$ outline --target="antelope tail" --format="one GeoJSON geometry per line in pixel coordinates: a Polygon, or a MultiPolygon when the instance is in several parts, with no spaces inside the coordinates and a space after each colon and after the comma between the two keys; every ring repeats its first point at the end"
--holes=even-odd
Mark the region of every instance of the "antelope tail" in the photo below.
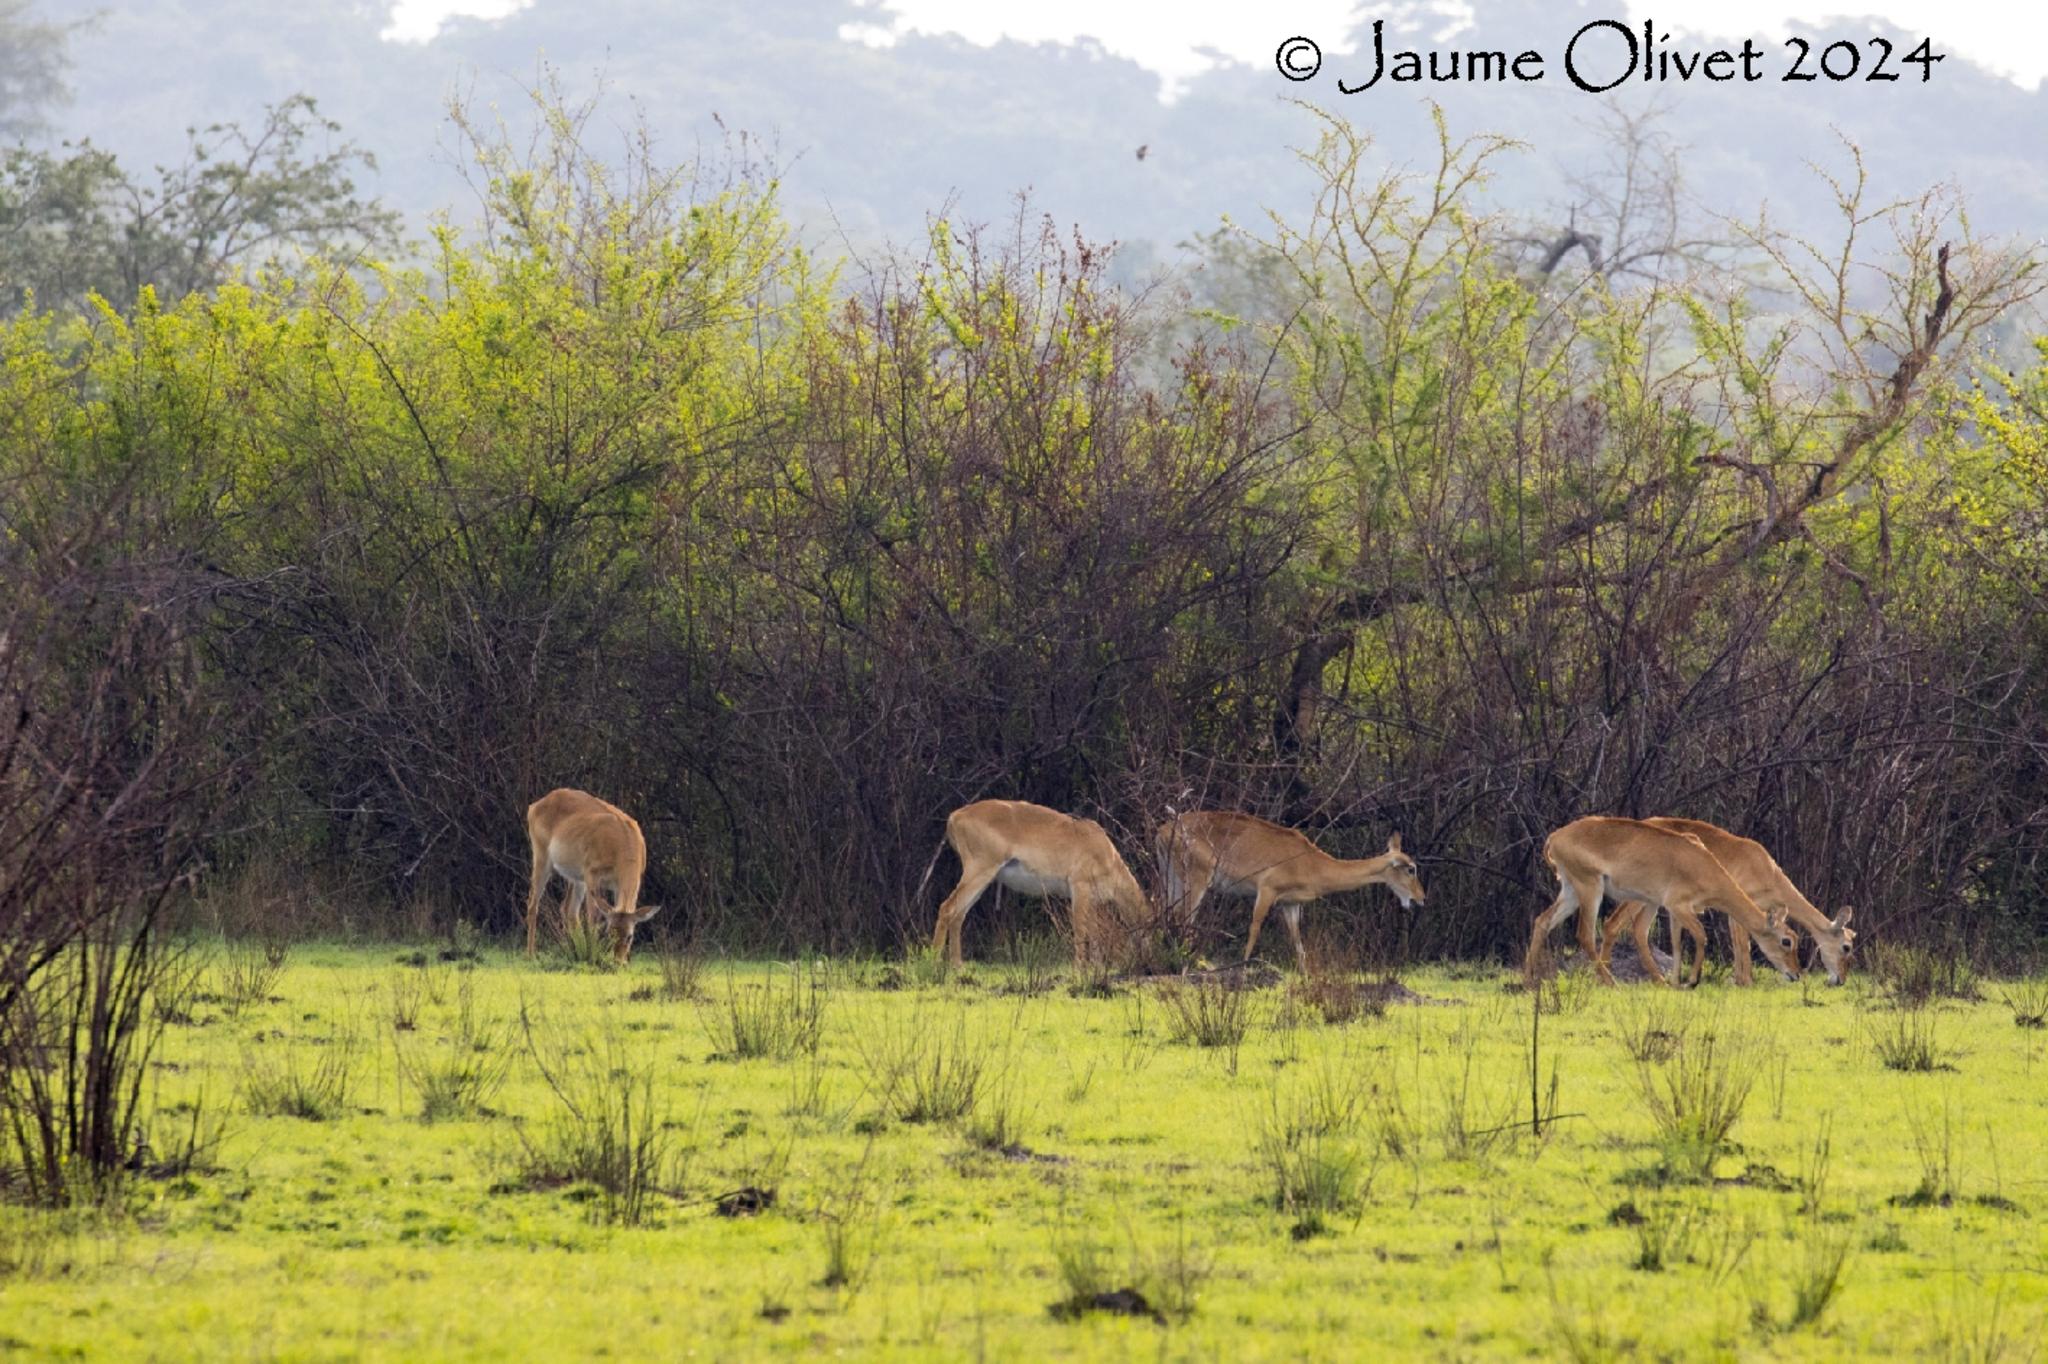
{"type": "Polygon", "coordinates": [[[913,902],[921,901],[924,892],[936,868],[937,863],[948,845],[948,842],[942,835],[913,895],[913,902]]]}

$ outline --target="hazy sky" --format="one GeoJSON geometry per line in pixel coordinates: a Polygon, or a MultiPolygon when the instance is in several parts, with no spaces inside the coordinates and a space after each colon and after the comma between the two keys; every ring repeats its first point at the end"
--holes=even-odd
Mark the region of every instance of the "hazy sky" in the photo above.
{"type": "MultiPolygon", "coordinates": [[[[821,243],[923,243],[933,214],[979,224],[1009,221],[1025,193],[1032,210],[1163,259],[1225,220],[1256,225],[1311,204],[1317,181],[1293,150],[1313,145],[1340,78],[1369,69],[1346,43],[1383,17],[1392,47],[1539,49],[1555,61],[1571,33],[1592,18],[1705,23],[1665,51],[1757,44],[1779,54],[1788,19],[1755,0],[1345,0],[1179,0],[1170,6],[1106,0],[434,0],[323,0],[282,8],[264,0],[34,0],[61,19],[99,13],[76,37],[76,100],[52,116],[51,137],[90,138],[137,165],[177,163],[190,124],[255,117],[262,106],[305,91],[377,160],[375,190],[412,220],[473,207],[446,114],[451,98],[521,121],[542,58],[571,101],[603,99],[602,135],[644,119],[667,155],[683,159],[728,145],[736,128],[777,172],[781,205],[821,243]],[[1288,85],[1274,69],[1275,47],[1298,34],[1323,44],[1327,71],[1315,85],[1288,85]]],[[[1849,166],[1844,140],[1868,151],[1873,196],[1910,196],[1939,181],[1967,195],[1979,231],[2040,237],[2048,211],[2048,18],[1991,20],[1970,0],[1789,0],[1802,31],[1847,42],[1883,29],[1903,50],[1925,32],[1949,58],[1925,87],[1908,69],[1903,85],[1762,83],[1735,97],[1724,87],[1637,84],[1594,101],[1559,80],[1387,86],[1341,105],[1342,116],[1372,134],[1375,166],[1418,168],[1437,154],[1432,108],[1440,105],[1456,136],[1509,130],[1525,144],[1495,161],[1490,203],[1504,211],[1559,218],[1614,154],[1613,111],[1654,117],[1704,212],[1752,216],[1768,198],[1773,218],[1799,231],[1827,231],[1837,211],[1830,188],[1808,168],[1849,166]],[[1857,18],[1830,18],[1814,4],[1861,9],[1857,18]]]]}
{"type": "MultiPolygon", "coordinates": [[[[1338,40],[1361,18],[1417,19],[1431,38],[1449,38],[1472,9],[1460,0],[1395,0],[1375,5],[1342,0],[1293,0],[1284,4],[1249,4],[1242,0],[1175,0],[1171,3],[1133,3],[1128,0],[851,0],[864,14],[840,30],[848,40],[883,45],[904,34],[953,34],[982,46],[1008,38],[1026,42],[1070,42],[1084,37],[1158,75],[1163,99],[1171,100],[1194,77],[1223,61],[1267,64],[1280,39],[1299,33],[1314,38],[1332,52],[1344,50],[1338,40]]],[[[1831,5],[1773,3],[1769,0],[1617,0],[1613,11],[1719,37],[1782,38],[1792,21],[1815,25],[1875,14],[1905,31],[1932,35],[1940,51],[1953,51],[2032,90],[2048,78],[2048,7],[1976,0],[1849,0],[1831,5]]],[[[532,3],[561,3],[565,0],[396,0],[385,38],[427,42],[448,16],[501,17],[532,3]]]]}

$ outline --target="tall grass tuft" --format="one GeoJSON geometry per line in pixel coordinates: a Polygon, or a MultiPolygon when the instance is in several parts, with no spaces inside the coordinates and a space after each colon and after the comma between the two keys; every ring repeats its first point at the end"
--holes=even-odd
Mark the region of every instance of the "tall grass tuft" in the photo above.
{"type": "Polygon", "coordinates": [[[227,1115],[209,1102],[207,1092],[202,1088],[194,1097],[164,1104],[159,1093],[146,1119],[139,1125],[133,1166],[153,1178],[167,1178],[217,1170],[215,1158],[227,1132],[227,1115]]]}
{"type": "Polygon", "coordinates": [[[1144,1245],[1131,1225],[1125,1224],[1126,1253],[1120,1258],[1106,1237],[1092,1226],[1070,1222],[1064,1212],[1052,1232],[1050,1248],[1063,1296],[1049,1308],[1056,1318],[1073,1321],[1091,1313],[1108,1312],[1149,1318],[1159,1324],[1190,1319],[1198,1308],[1200,1291],[1213,1272],[1213,1258],[1189,1241],[1185,1219],[1177,1216],[1173,1236],[1153,1245],[1144,1245]]]}
{"type": "Polygon", "coordinates": [[[402,969],[392,973],[387,984],[391,1005],[390,1019],[394,1033],[413,1032],[418,1026],[425,990],[420,973],[402,969]]]}
{"type": "Polygon", "coordinates": [[[660,992],[666,999],[679,1002],[694,1000],[699,997],[704,954],[702,941],[698,934],[678,935],[665,928],[656,935],[656,957],[661,977],[660,992]]]}
{"type": "Polygon", "coordinates": [[[1117,1286],[1113,1254],[1110,1245],[1088,1228],[1076,1229],[1063,1219],[1051,1238],[1051,1249],[1057,1273],[1066,1295],[1054,1308],[1055,1315],[1076,1315],[1092,1309],[1094,1302],[1114,1292],[1117,1286]]]}
{"type": "Polygon", "coordinates": [[[458,987],[457,1000],[441,1046],[407,1039],[393,1024],[396,1066],[400,1079],[420,1096],[422,1120],[428,1123],[489,1113],[488,1106],[506,1080],[514,1057],[510,1022],[478,1015],[473,978],[465,973],[458,987]]]}
{"type": "Polygon", "coordinates": [[[1877,1015],[1864,1026],[1874,1052],[1886,1068],[1909,1073],[1925,1073],[1949,1067],[1938,1040],[1936,1018],[1932,1011],[1922,1008],[1902,1008],[1877,1015]]]}
{"type": "Polygon", "coordinates": [[[1926,1356],[1957,1364],[1999,1364],[2008,1359],[2029,1360],[2038,1358],[2038,1327],[2033,1341],[2023,1341],[2008,1315],[2009,1281],[2001,1279],[1988,1301],[1976,1294],[1966,1301],[1962,1290],[1969,1276],[1953,1271],[1949,1274],[1950,1301],[1937,1320],[1935,1347],[1926,1356]]]}
{"type": "Polygon", "coordinates": [[[1166,1013],[1169,1040],[1208,1049],[1226,1049],[1234,1059],[1251,1023],[1249,993],[1214,978],[1202,978],[1190,984],[1170,983],[1160,988],[1158,995],[1166,1013]]]}
{"type": "Polygon", "coordinates": [[[1580,1364],[1606,1364],[1635,1358],[1634,1341],[1626,1339],[1611,1328],[1605,1316],[1605,1295],[1600,1295],[1587,1305],[1567,1300],[1559,1288],[1550,1262],[1547,1257],[1544,1264],[1551,1303],[1551,1329],[1559,1356],[1580,1364]]]}
{"type": "Polygon", "coordinates": [[[1012,934],[1002,958],[1012,973],[1012,989],[1028,996],[1044,995],[1055,987],[1070,953],[1057,934],[1042,928],[1033,928],[1012,934]]]}
{"type": "Polygon", "coordinates": [[[290,1117],[310,1121],[328,1121],[345,1113],[360,1048],[360,1035],[351,1020],[329,1030],[324,1036],[245,1046],[242,1056],[242,1090],[249,1111],[258,1116],[290,1117]]]}
{"type": "Polygon", "coordinates": [[[1918,1097],[1911,1099],[1905,1112],[1912,1147],[1921,1173],[1917,1187],[1893,1201],[1907,1207],[1950,1206],[1959,1195],[1960,1189],[1954,1156],[1954,1111],[1949,1096],[1943,1095],[1938,1116],[1918,1097]]]}
{"type": "Polygon", "coordinates": [[[1154,1307],[1170,1319],[1184,1321],[1193,1316],[1198,1308],[1200,1291],[1214,1272],[1214,1257],[1190,1241],[1185,1217],[1176,1215],[1173,1236],[1150,1247],[1138,1247],[1135,1251],[1137,1281],[1154,1307]]]}
{"type": "Polygon", "coordinates": [[[208,971],[208,961],[197,949],[168,962],[151,989],[150,996],[156,1019],[165,1024],[188,1026],[195,1024],[193,1006],[203,992],[201,988],[208,971]]]}
{"type": "Polygon", "coordinates": [[[1547,979],[1538,981],[1536,1007],[1543,1013],[1563,1017],[1577,1014],[1587,1007],[1594,995],[1594,978],[1591,970],[1558,970],[1547,979]]]}
{"type": "Polygon", "coordinates": [[[1636,1253],[1630,1267],[1641,1272],[1656,1273],[1683,1264],[1690,1258],[1693,1241],[1700,1228],[1701,1210],[1690,1203],[1677,1199],[1661,1198],[1651,1200],[1647,1210],[1625,1220],[1634,1234],[1636,1253]]]}
{"type": "Polygon", "coordinates": [[[982,1149],[999,1152],[1019,1152],[1025,1150],[1025,1138],[1028,1134],[1027,1110],[1014,1084],[1006,1077],[1002,1082],[984,1089],[966,1123],[965,1134],[969,1141],[982,1149]]]}
{"type": "Polygon", "coordinates": [[[1614,1035],[1632,1059],[1638,1063],[1657,1064],[1669,1061],[1683,1045],[1692,1023],[1691,1008],[1666,991],[1631,991],[1617,1001],[1614,1018],[1614,1035]]]}
{"type": "Polygon", "coordinates": [[[1442,1104],[1439,1116],[1439,1133],[1446,1157],[1453,1160],[1483,1160],[1500,1144],[1511,1140],[1521,1125],[1512,1121],[1520,1096],[1511,1088],[1490,1083],[1481,1073],[1478,1060],[1480,1033],[1473,1020],[1467,1020],[1451,1035],[1450,1042],[1457,1052],[1456,1064],[1439,1074],[1442,1104]]]}
{"type": "Polygon", "coordinates": [[[723,996],[702,1007],[702,1013],[718,1059],[790,1059],[799,1054],[815,1054],[822,1039],[827,997],[819,968],[813,965],[770,970],[762,983],[739,983],[728,970],[723,996]]]}
{"type": "Polygon", "coordinates": [[[590,1203],[593,1220],[634,1227],[650,1220],[658,1195],[674,1195],[686,1178],[688,1150],[678,1134],[688,1129],[674,1122],[655,1081],[662,1060],[639,1050],[622,1031],[601,1027],[574,1033],[561,1032],[523,1003],[519,1016],[527,1048],[553,1102],[542,1118],[517,1125],[516,1165],[528,1188],[580,1184],[596,1192],[590,1203]]]}
{"type": "Polygon", "coordinates": [[[1832,1225],[1817,1217],[1803,1218],[1799,1258],[1790,1270],[1793,1297],[1787,1328],[1794,1330],[1817,1324],[1837,1298],[1846,1280],[1853,1227],[1846,1225],[1832,1225]]]}
{"type": "Polygon", "coordinates": [[[1325,1069],[1294,1085],[1275,1080],[1253,1125],[1250,1142],[1266,1181],[1271,1201],[1278,1210],[1294,1218],[1290,1233],[1299,1240],[1327,1232],[1330,1218],[1345,1212],[1361,1212],[1377,1167],[1377,1151],[1368,1151],[1360,1133],[1369,1092],[1362,1082],[1325,1069]]]}
{"type": "Polygon", "coordinates": [[[1999,989],[2000,998],[2010,1011],[2016,1026],[2026,1029],[2041,1029],[2048,1026],[2048,977],[2039,975],[2009,982],[1999,989]]]}
{"type": "Polygon", "coordinates": [[[1832,1115],[1825,1115],[1807,1151],[1797,1182],[1801,1197],[1800,1213],[1810,1216],[1819,1216],[1826,1195],[1832,1168],[1832,1115]]]}
{"type": "Polygon", "coordinates": [[[1663,1062],[1639,1061],[1637,1067],[1642,1100],[1658,1130],[1666,1174],[1689,1179],[1705,1178],[1728,1145],[1730,1135],[1740,1118],[1768,1050],[1751,1034],[1700,1029],[1663,1062]]]}
{"type": "Polygon", "coordinates": [[[605,918],[586,913],[573,916],[564,915],[556,929],[554,959],[557,964],[575,969],[612,970],[616,965],[611,931],[605,918]]]}
{"type": "Polygon", "coordinates": [[[934,1020],[922,1006],[912,1011],[906,1020],[888,1021],[855,1039],[871,1088],[889,1114],[906,1123],[946,1123],[961,1120],[974,1111],[985,1082],[1005,1067],[995,1042],[985,1033],[969,1028],[965,1009],[953,1009],[950,1026],[934,1020]]]}
{"type": "Polygon", "coordinates": [[[224,942],[214,964],[214,995],[230,1017],[237,1017],[252,1004],[267,1002],[272,996],[289,962],[291,947],[284,938],[273,937],[260,940],[246,939],[224,942]]]}
{"type": "Polygon", "coordinates": [[[788,1083],[788,1096],[784,1109],[786,1116],[815,1118],[823,1116],[827,1103],[827,1062],[820,1053],[814,1051],[796,1059],[789,1072],[788,1083]]]}
{"type": "Polygon", "coordinates": [[[871,1135],[857,1163],[842,1170],[827,1188],[813,1213],[821,1229],[825,1265],[820,1286],[856,1290],[863,1285],[883,1245],[885,1230],[880,1181],[873,1163],[874,1141],[871,1135]]]}
{"type": "Polygon", "coordinates": [[[1937,949],[1907,944],[1886,943],[1870,955],[1869,969],[1873,978],[1902,1004],[1917,1007],[1940,997],[1968,1001],[1981,998],[1978,977],[1963,952],[1956,947],[1937,949]]]}
{"type": "Polygon", "coordinates": [[[912,944],[906,953],[901,974],[903,981],[914,988],[927,989],[943,986],[953,980],[954,970],[948,958],[932,949],[929,943],[912,944]]]}

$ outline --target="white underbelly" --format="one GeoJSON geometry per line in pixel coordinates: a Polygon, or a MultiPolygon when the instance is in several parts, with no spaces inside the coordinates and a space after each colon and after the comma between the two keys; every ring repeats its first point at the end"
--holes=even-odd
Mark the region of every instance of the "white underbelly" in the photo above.
{"type": "Polygon", "coordinates": [[[550,865],[553,872],[574,886],[583,886],[586,879],[586,871],[581,861],[574,858],[568,849],[551,846],[549,854],[550,865]]]}
{"type": "Polygon", "coordinates": [[[1004,865],[996,877],[1004,887],[1023,895],[1041,898],[1052,896],[1066,897],[1070,894],[1066,878],[1042,875],[1013,860],[1004,865]]]}

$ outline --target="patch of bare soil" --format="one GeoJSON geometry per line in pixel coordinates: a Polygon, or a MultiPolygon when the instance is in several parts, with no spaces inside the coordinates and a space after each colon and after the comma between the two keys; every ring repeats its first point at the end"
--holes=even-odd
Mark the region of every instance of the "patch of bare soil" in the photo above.
{"type": "Polygon", "coordinates": [[[1054,1305],[1050,1310],[1055,1317],[1062,1320],[1072,1320],[1091,1312],[1105,1312],[1122,1315],[1146,1317],[1161,1325],[1165,1324],[1165,1317],[1146,1300],[1142,1294],[1131,1288],[1121,1288],[1116,1290],[1073,1298],[1054,1305]]]}
{"type": "MultiPolygon", "coordinates": [[[[1615,950],[1610,961],[1610,970],[1617,981],[1625,983],[1640,983],[1650,980],[1650,976],[1632,946],[1624,950],[1615,950]]],[[[1652,946],[1652,956],[1656,961],[1659,969],[1668,979],[1674,975],[1674,966],[1668,954],[1652,946]]]]}
{"type": "Polygon", "coordinates": [[[715,1210],[719,1216],[730,1218],[755,1215],[775,1205],[776,1190],[747,1186],[726,1193],[715,1200],[715,1210]]]}
{"type": "Polygon", "coordinates": [[[1192,969],[1176,973],[1132,974],[1123,978],[1136,983],[1153,983],[1197,984],[1206,981],[1213,982],[1229,989],[1261,989],[1275,987],[1283,982],[1284,976],[1280,970],[1264,962],[1254,962],[1198,970],[1192,969]]]}
{"type": "MultiPolygon", "coordinates": [[[[1132,975],[1124,978],[1136,983],[1192,985],[1207,981],[1233,990],[1274,988],[1284,983],[1288,977],[1281,970],[1263,961],[1175,973],[1132,975]]],[[[1355,987],[1361,1004],[1369,1008],[1382,1008],[1391,1004],[1430,1006],[1453,1005],[1455,1000],[1419,994],[1394,978],[1358,982],[1355,987]]]]}
{"type": "Polygon", "coordinates": [[[1362,982],[1358,987],[1362,1003],[1382,1007],[1392,1004],[1401,1004],[1425,1006],[1448,1006],[1458,1003],[1452,999],[1422,995],[1410,989],[1397,979],[1362,982]]]}

